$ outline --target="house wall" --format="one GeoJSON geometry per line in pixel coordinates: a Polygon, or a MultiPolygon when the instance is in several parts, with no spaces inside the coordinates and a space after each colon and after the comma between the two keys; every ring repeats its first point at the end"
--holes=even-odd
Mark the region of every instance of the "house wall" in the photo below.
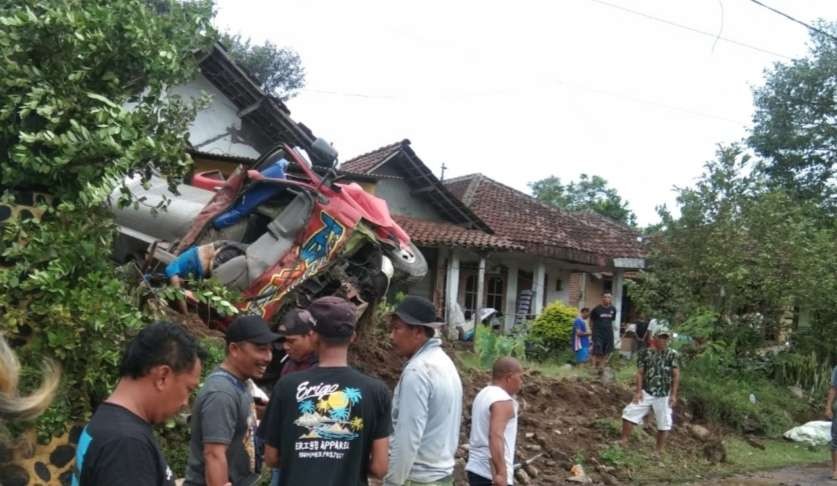
{"type": "Polygon", "coordinates": [[[259,156],[259,152],[255,147],[259,136],[246,127],[242,130],[242,122],[238,115],[238,108],[201,74],[196,79],[187,84],[174,87],[170,90],[171,94],[179,95],[185,99],[195,99],[205,94],[209,95],[211,100],[208,106],[199,112],[189,129],[190,137],[190,142],[196,149],[204,152],[215,153],[254,158],[259,156]],[[209,139],[219,138],[204,145],[209,139]]]}
{"type": "Polygon", "coordinates": [[[405,180],[397,179],[380,179],[375,186],[375,195],[386,200],[391,212],[395,214],[399,214],[420,219],[435,221],[446,221],[430,204],[418,198],[411,195],[411,189],[405,180]]]}

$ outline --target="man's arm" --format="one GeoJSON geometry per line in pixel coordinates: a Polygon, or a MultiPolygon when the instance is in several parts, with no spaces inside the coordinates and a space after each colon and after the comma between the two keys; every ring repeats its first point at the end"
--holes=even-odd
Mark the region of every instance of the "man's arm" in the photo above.
{"type": "Polygon", "coordinates": [[[387,472],[388,466],[389,440],[388,436],[374,440],[372,443],[368,474],[377,479],[383,479],[387,472]]]}
{"type": "Polygon", "coordinates": [[[270,467],[274,468],[278,468],[280,464],[279,457],[280,459],[280,453],[278,449],[270,445],[265,445],[264,460],[265,464],[270,467]]]}
{"type": "Polygon", "coordinates": [[[404,373],[399,389],[399,413],[397,423],[392,437],[388,471],[385,480],[386,485],[402,485],[407,481],[422,439],[428,417],[428,401],[430,390],[430,378],[417,370],[407,368],[404,373]]]}
{"type": "Polygon", "coordinates": [[[831,386],[828,392],[826,405],[825,410],[825,416],[830,419],[833,419],[833,407],[834,401],[837,396],[837,388],[831,386]]]}
{"type": "Polygon", "coordinates": [[[505,459],[505,439],[504,434],[506,426],[511,418],[514,416],[514,409],[512,400],[505,400],[493,403],[490,407],[489,440],[490,459],[492,468],[492,482],[493,486],[507,486],[507,476],[514,471],[507,471],[505,459]]]}
{"type": "Polygon", "coordinates": [[[223,486],[229,482],[229,474],[226,454],[228,446],[227,444],[207,443],[203,443],[204,448],[203,455],[205,463],[205,480],[207,486],[223,486]]]}
{"type": "Polygon", "coordinates": [[[637,371],[636,376],[635,393],[633,403],[640,403],[642,400],[642,387],[644,379],[644,368],[640,367],[637,371]]]}
{"type": "Polygon", "coordinates": [[[672,368],[672,385],[670,397],[670,405],[673,407],[676,403],[678,395],[680,378],[680,368],[672,368]]]}

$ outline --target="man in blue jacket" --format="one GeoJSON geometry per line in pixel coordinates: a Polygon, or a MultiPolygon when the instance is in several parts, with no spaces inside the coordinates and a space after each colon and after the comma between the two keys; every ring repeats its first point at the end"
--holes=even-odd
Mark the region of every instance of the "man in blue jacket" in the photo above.
{"type": "Polygon", "coordinates": [[[458,446],[462,404],[462,384],[456,367],[441,347],[441,341],[436,335],[436,329],[444,324],[436,316],[435,306],[429,300],[415,296],[407,296],[397,308],[391,318],[391,338],[394,350],[401,356],[408,359],[394,393],[392,414],[393,432],[390,442],[390,453],[388,473],[383,482],[388,486],[420,485],[453,486],[454,455],[458,446]]]}

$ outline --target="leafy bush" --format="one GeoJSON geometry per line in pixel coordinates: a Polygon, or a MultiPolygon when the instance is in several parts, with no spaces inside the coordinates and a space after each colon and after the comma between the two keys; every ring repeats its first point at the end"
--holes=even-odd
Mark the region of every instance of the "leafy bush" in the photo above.
{"type": "Polygon", "coordinates": [[[559,301],[555,301],[545,308],[541,315],[536,319],[529,330],[529,347],[536,349],[540,348],[542,352],[536,354],[552,354],[570,348],[574,321],[578,314],[578,310],[559,301]]]}
{"type": "Polygon", "coordinates": [[[525,339],[524,334],[501,335],[485,325],[480,324],[476,326],[474,343],[475,349],[479,357],[479,362],[481,367],[487,369],[493,366],[493,364],[499,357],[511,356],[522,360],[526,358],[525,339]]]}

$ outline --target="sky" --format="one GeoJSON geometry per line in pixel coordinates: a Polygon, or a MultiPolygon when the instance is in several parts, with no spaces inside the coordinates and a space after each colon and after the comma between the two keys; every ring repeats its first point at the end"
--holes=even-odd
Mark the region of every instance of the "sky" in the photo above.
{"type": "MultiPolygon", "coordinates": [[[[765,68],[807,54],[808,29],[746,0],[455,0],[390,1],[358,0],[217,0],[216,26],[223,30],[298,51],[306,71],[306,87],[287,103],[293,117],[336,146],[342,161],[406,138],[423,162],[439,177],[442,164],[446,165],[445,179],[477,172],[528,193],[528,183],[553,175],[568,183],[583,173],[602,176],[627,200],[642,226],[658,222],[655,207],[662,204],[676,210],[676,188],[692,185],[702,172],[704,163],[713,158],[718,144],[740,141],[745,137],[753,115],[752,87],[762,85],[765,68]]],[[[766,4],[809,23],[818,18],[837,20],[837,0],[761,0],[766,4]]]]}

